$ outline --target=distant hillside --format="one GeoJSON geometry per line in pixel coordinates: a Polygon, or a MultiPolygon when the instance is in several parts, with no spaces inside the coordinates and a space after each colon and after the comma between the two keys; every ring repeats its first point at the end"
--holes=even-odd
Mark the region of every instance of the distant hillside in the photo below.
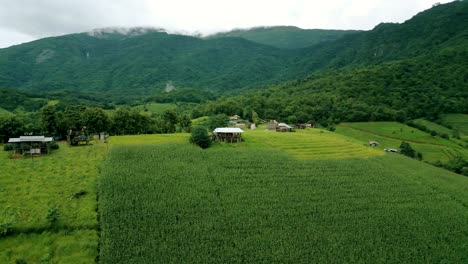
{"type": "Polygon", "coordinates": [[[249,29],[237,29],[232,31],[215,34],[207,37],[208,38],[235,37],[240,37],[255,42],[280,48],[293,49],[310,47],[323,42],[336,40],[341,37],[348,34],[358,32],[360,31],[346,30],[333,30],[311,29],[303,29],[291,26],[277,26],[275,27],[257,27],[249,29]]]}
{"type": "Polygon", "coordinates": [[[401,24],[385,23],[380,24],[370,31],[354,34],[349,34],[333,42],[320,44],[314,47],[306,49],[298,58],[299,69],[309,72],[326,67],[337,68],[352,65],[375,64],[395,60],[405,59],[436,52],[442,49],[450,47],[456,49],[468,46],[468,1],[456,1],[451,3],[438,5],[416,15],[411,19],[401,24]]]}
{"type": "MultiPolygon", "coordinates": [[[[281,49],[236,37],[221,37],[205,39],[194,37],[170,34],[157,30],[132,29],[99,31],[48,38],[0,50],[0,87],[14,88],[47,97],[52,93],[68,94],[72,99],[78,95],[88,96],[90,100],[110,100],[122,104],[130,101],[153,98],[157,102],[173,102],[184,97],[185,90],[197,97],[197,102],[216,96],[237,94],[245,90],[268,86],[290,80],[302,79],[314,73],[345,68],[379,65],[393,61],[404,61],[425,56],[424,63],[433,63],[431,56],[444,62],[443,69],[434,69],[426,73],[434,76],[419,75],[418,79],[412,78],[416,84],[431,79],[431,87],[450,77],[449,82],[468,79],[466,68],[458,68],[459,56],[464,60],[468,41],[468,1],[458,1],[447,4],[439,5],[421,13],[402,24],[382,24],[370,31],[347,34],[337,39],[319,43],[314,46],[300,49],[281,49]],[[177,91],[172,94],[166,94],[165,87],[170,84],[177,91]],[[445,59],[444,54],[448,56],[454,60],[445,59]]],[[[269,30],[280,36],[281,31],[292,32],[294,28],[280,27],[269,30]]],[[[376,91],[384,88],[368,86],[369,75],[362,78],[362,87],[370,87],[376,91]]],[[[327,87],[333,87],[336,79],[328,78],[327,87]]],[[[265,28],[248,32],[268,32],[265,28]]],[[[285,32],[283,40],[291,37],[285,32]]]]}
{"type": "Polygon", "coordinates": [[[468,46],[457,49],[448,48],[436,53],[405,60],[389,62],[378,65],[351,67],[314,74],[303,80],[287,82],[283,84],[233,97],[226,97],[200,106],[196,112],[205,115],[221,113],[243,115],[247,109],[252,109],[263,119],[278,119],[292,123],[314,120],[326,125],[342,121],[368,121],[391,120],[403,121],[407,119],[425,117],[431,120],[436,120],[442,113],[468,113],[468,46]]]}
{"type": "Polygon", "coordinates": [[[168,34],[164,32],[150,32],[145,34],[125,37],[117,34],[100,35],[76,34],[44,39],[0,50],[0,85],[7,87],[16,87],[35,92],[46,92],[61,89],[73,89],[83,92],[98,92],[115,98],[116,96],[138,98],[163,90],[170,81],[175,87],[200,88],[219,92],[234,89],[256,86],[286,79],[290,76],[283,76],[283,68],[290,66],[288,52],[242,39],[220,39],[204,40],[193,37],[168,34]]]}

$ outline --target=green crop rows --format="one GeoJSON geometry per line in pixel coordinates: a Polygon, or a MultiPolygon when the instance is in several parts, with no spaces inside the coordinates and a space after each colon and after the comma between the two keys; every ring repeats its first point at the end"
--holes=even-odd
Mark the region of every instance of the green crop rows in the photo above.
{"type": "Polygon", "coordinates": [[[378,151],[356,142],[350,138],[334,133],[325,130],[315,129],[299,130],[293,133],[280,133],[268,131],[264,129],[258,129],[253,131],[247,130],[244,136],[246,146],[250,148],[271,148],[283,151],[299,159],[331,159],[354,158],[365,158],[384,155],[384,151],[378,151]]]}
{"type": "Polygon", "coordinates": [[[365,262],[370,263],[466,263],[468,259],[468,220],[468,178],[398,155],[391,154],[365,159],[325,159],[299,160],[278,150],[257,148],[216,148],[204,150],[185,144],[164,144],[149,146],[113,146],[109,157],[105,162],[99,184],[99,204],[102,228],[100,258],[101,263],[321,263],[365,262]]]}

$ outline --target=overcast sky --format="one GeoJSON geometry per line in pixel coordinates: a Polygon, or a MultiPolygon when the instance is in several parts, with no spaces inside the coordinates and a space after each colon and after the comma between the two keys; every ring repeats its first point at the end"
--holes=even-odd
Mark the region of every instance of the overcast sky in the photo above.
{"type": "Polygon", "coordinates": [[[113,27],[128,27],[143,26],[163,28],[173,31],[208,34],[220,31],[225,31],[235,28],[247,28],[257,26],[291,25],[303,28],[338,29],[354,29],[369,30],[381,22],[403,22],[419,12],[429,8],[436,2],[444,3],[451,2],[446,0],[313,0],[129,0],[0,0],[0,48],[34,40],[39,38],[88,31],[98,28],[113,27]]]}

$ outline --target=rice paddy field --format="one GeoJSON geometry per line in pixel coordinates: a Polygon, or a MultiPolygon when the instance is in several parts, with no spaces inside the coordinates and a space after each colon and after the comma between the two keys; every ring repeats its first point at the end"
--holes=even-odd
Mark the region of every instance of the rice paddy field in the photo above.
{"type": "MultiPolygon", "coordinates": [[[[245,147],[252,148],[268,148],[281,150],[299,159],[330,159],[353,158],[365,158],[384,155],[382,151],[376,150],[366,146],[360,142],[355,141],[351,138],[343,136],[339,134],[324,130],[316,129],[299,130],[293,133],[279,133],[260,128],[256,130],[246,130],[243,136],[245,147]]],[[[223,144],[228,146],[231,144],[223,144]]]]}
{"type": "Polygon", "coordinates": [[[368,263],[466,263],[468,247],[468,178],[393,153],[365,158],[321,159],[299,159],[285,150],[260,147],[216,147],[205,150],[183,143],[153,145],[119,145],[112,147],[110,157],[106,161],[99,182],[101,233],[100,263],[323,263],[361,262],[368,263]]]}
{"type": "Polygon", "coordinates": [[[343,123],[337,126],[336,133],[358,140],[362,144],[367,144],[368,141],[373,140],[377,141],[380,145],[375,149],[393,148],[398,149],[402,141],[408,141],[415,150],[423,153],[423,161],[434,162],[446,162],[458,156],[468,158],[468,149],[461,146],[458,141],[456,142],[438,137],[433,137],[427,133],[400,123],[392,122],[372,122],[368,123],[343,123]]]}

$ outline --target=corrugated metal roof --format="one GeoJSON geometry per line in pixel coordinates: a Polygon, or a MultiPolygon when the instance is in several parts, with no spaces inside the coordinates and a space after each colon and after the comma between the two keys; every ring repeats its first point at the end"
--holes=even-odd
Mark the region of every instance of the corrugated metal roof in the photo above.
{"type": "Polygon", "coordinates": [[[9,143],[28,142],[49,142],[53,141],[53,139],[52,137],[36,136],[20,136],[20,138],[10,138],[8,142],[9,143]]]}
{"type": "Polygon", "coordinates": [[[20,136],[20,141],[23,142],[43,142],[45,137],[43,136],[20,136]]]}
{"type": "Polygon", "coordinates": [[[283,127],[292,128],[292,127],[285,123],[279,123],[278,125],[279,127],[283,127]]]}
{"type": "Polygon", "coordinates": [[[215,133],[243,133],[244,131],[242,129],[238,128],[217,128],[212,132],[215,133]]]}

